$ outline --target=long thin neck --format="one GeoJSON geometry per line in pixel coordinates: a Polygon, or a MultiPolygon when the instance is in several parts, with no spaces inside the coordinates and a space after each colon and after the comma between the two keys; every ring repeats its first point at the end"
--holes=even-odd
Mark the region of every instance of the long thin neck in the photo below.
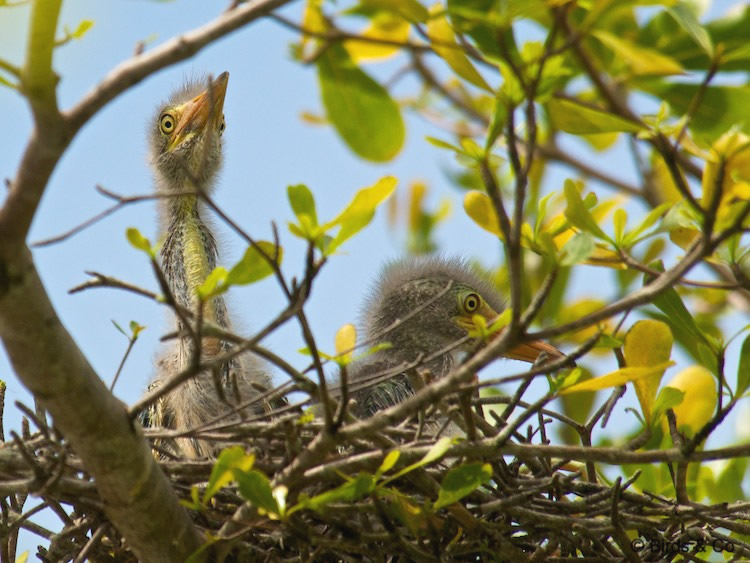
{"type": "MultiPolygon", "coordinates": [[[[200,210],[196,196],[184,196],[165,200],[167,206],[165,216],[166,237],[160,253],[164,273],[175,298],[180,305],[194,310],[198,300],[198,289],[216,265],[218,252],[215,239],[210,229],[200,216],[200,210]]],[[[218,297],[205,305],[204,312],[204,319],[223,327],[228,327],[226,307],[222,298],[218,297]]]]}

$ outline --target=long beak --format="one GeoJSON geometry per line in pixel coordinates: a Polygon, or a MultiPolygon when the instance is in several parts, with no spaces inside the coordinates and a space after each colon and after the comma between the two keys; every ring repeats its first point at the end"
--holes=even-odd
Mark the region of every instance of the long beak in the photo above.
{"type": "Polygon", "coordinates": [[[175,129],[169,149],[171,150],[183,142],[188,133],[194,131],[202,132],[208,126],[215,124],[222,114],[229,75],[225,70],[212,82],[207,89],[185,104],[185,107],[175,129]]]}
{"type": "Polygon", "coordinates": [[[526,342],[519,345],[514,348],[507,353],[506,357],[531,363],[534,363],[542,353],[546,353],[549,359],[556,359],[566,357],[566,355],[553,346],[541,340],[526,342]]]}

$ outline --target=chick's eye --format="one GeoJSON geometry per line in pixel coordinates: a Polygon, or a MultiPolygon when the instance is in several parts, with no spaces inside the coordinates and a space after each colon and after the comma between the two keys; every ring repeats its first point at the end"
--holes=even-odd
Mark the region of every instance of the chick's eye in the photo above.
{"type": "Polygon", "coordinates": [[[463,303],[464,308],[466,312],[471,313],[475,312],[479,308],[480,304],[480,296],[474,293],[471,293],[464,298],[463,303]]]}
{"type": "Polygon", "coordinates": [[[173,115],[168,113],[166,113],[161,116],[159,121],[160,129],[163,134],[167,135],[171,134],[175,127],[175,119],[173,115]]]}
{"type": "Polygon", "coordinates": [[[224,116],[222,115],[221,121],[219,127],[219,133],[222,135],[226,127],[226,124],[224,116]]]}

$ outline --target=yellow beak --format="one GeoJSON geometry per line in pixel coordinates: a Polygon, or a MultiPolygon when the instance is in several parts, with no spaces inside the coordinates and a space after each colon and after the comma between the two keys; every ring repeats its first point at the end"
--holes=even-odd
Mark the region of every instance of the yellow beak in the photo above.
{"type": "Polygon", "coordinates": [[[183,142],[191,133],[202,132],[209,126],[215,125],[221,118],[229,76],[228,72],[223,72],[211,83],[207,89],[185,104],[173,134],[168,150],[172,150],[183,142]]]}

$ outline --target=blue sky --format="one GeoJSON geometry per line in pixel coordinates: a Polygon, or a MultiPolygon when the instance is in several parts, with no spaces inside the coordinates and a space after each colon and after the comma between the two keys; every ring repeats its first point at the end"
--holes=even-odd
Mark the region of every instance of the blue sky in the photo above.
{"type": "MultiPolygon", "coordinates": [[[[250,234],[259,239],[271,239],[270,221],[278,223],[285,252],[284,272],[291,276],[302,272],[305,245],[289,233],[285,223],[293,218],[286,199],[286,185],[305,182],[315,194],[321,219],[330,218],[361,188],[390,173],[400,178],[401,197],[409,181],[424,180],[431,188],[430,204],[435,208],[444,197],[452,201],[454,213],[438,231],[438,241],[446,253],[479,258],[488,265],[500,262],[497,241],[474,225],[461,210],[461,193],[449,184],[443,171],[455,167],[451,156],[424,141],[425,135],[447,136],[418,116],[407,113],[407,145],[394,162],[378,165],[368,163],[351,154],[330,128],[304,124],[298,115],[303,111],[321,112],[315,71],[289,59],[289,44],[296,36],[272,21],[260,21],[219,41],[190,60],[160,72],[127,91],[94,118],[77,137],[55,171],[33,224],[30,242],[56,235],[95,215],[111,203],[93,191],[96,183],[123,195],[145,194],[153,189],[145,155],[145,129],[154,107],[185,77],[229,70],[230,78],[225,107],[227,125],[225,165],[215,197],[219,205],[250,234]]],[[[131,319],[146,326],[127,363],[115,392],[127,404],[138,398],[151,377],[160,335],[168,328],[165,310],[142,298],[113,290],[97,289],[70,296],[66,291],[86,279],[85,270],[95,270],[157,291],[157,286],[144,256],[127,243],[124,230],[132,225],[154,240],[157,224],[153,202],[129,207],[59,245],[34,250],[34,258],[61,319],[101,377],[109,383],[128,343],[110,321],[126,326],[131,319]]],[[[61,76],[59,95],[61,108],[69,108],[114,66],[129,57],[140,39],[158,43],[213,18],[222,7],[200,0],[167,2],[78,0],[65,2],[60,21],[72,29],[85,18],[96,22],[85,38],[56,50],[54,67],[61,76]]],[[[404,231],[389,229],[382,209],[371,226],[344,246],[344,254],[333,257],[317,281],[307,311],[321,349],[332,350],[334,332],[346,322],[354,322],[366,291],[382,263],[403,253],[404,231]]],[[[25,101],[9,88],[0,87],[0,177],[12,177],[32,125],[25,101]]],[[[283,295],[271,279],[230,293],[229,302],[238,331],[248,333],[269,321],[284,305],[283,295]]],[[[22,62],[28,7],[0,9],[0,57],[18,63],[22,62]]],[[[0,378],[7,382],[5,431],[21,426],[13,401],[33,402],[13,373],[4,354],[0,351],[0,378]]],[[[291,322],[268,339],[267,346],[302,368],[308,360],[296,351],[303,346],[298,326],[291,322]]],[[[572,283],[571,295],[594,293],[607,299],[615,294],[608,272],[592,274],[589,268],[572,283]]],[[[238,239],[219,224],[222,264],[233,264],[245,249],[238,239]]],[[[623,151],[596,156],[600,168],[620,171],[623,151]]],[[[545,185],[558,190],[568,173],[560,167],[551,167],[545,185]]],[[[490,369],[492,377],[516,371],[523,365],[509,361],[495,363],[490,369]]],[[[284,13],[299,20],[300,2],[284,9],[284,13]]],[[[398,85],[396,96],[412,92],[413,84],[407,81],[398,85]]],[[[715,2],[710,14],[724,13],[730,2],[715,2]]],[[[38,540],[25,535],[21,547],[34,550],[38,540]]],[[[733,440],[732,432],[725,430],[713,445],[733,440]]],[[[614,365],[607,360],[596,367],[600,375],[614,365]]],[[[635,421],[623,415],[619,419],[634,429],[635,421]]],[[[631,390],[619,409],[634,402],[631,390]]],[[[387,77],[382,67],[373,72],[387,77]]],[[[597,188],[600,197],[611,192],[597,188]]],[[[733,378],[734,363],[726,369],[733,378]]]]}

